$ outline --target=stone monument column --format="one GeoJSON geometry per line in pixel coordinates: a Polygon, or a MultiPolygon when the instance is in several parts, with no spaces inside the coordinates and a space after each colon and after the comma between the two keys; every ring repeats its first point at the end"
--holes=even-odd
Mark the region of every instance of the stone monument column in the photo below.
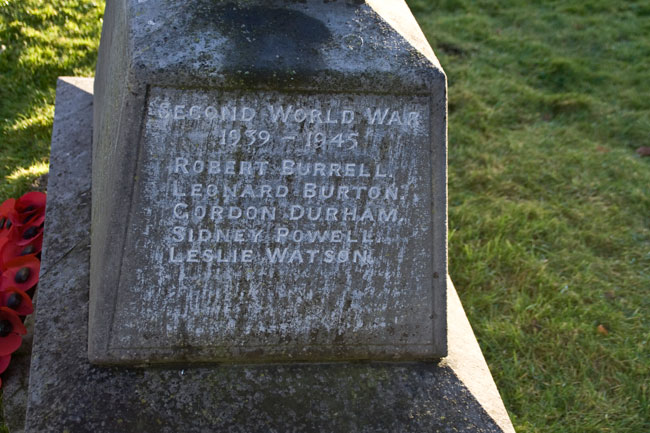
{"type": "Polygon", "coordinates": [[[233,362],[381,360],[432,360],[446,356],[446,77],[404,1],[263,1],[192,1],[116,1],[108,3],[95,83],[93,170],[93,204],[89,348],[90,361],[105,364],[200,362],[233,362]]]}
{"type": "MultiPolygon", "coordinates": [[[[28,433],[387,432],[515,432],[447,272],[446,77],[404,1],[107,0],[96,78],[63,77],[58,81],[43,250],[24,431],[28,433]]],[[[15,376],[2,384],[14,394],[28,379],[15,376]]]]}

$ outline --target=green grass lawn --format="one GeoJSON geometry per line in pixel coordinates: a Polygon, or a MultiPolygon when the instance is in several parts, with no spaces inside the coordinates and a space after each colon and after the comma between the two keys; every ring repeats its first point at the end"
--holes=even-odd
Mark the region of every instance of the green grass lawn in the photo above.
{"type": "MultiPolygon", "coordinates": [[[[445,69],[449,80],[449,143],[450,271],[517,432],[583,433],[587,432],[640,433],[650,432],[650,158],[639,158],[634,149],[650,145],[650,1],[516,1],[410,0],[410,5],[445,69]]],[[[92,75],[101,25],[103,2],[50,0],[0,0],[0,200],[26,192],[36,177],[46,171],[57,75],[92,75]]]]}
{"type": "Polygon", "coordinates": [[[63,75],[93,76],[101,29],[104,1],[65,0],[0,0],[0,200],[17,196],[28,190],[36,178],[47,171],[54,104],[56,77],[63,75]]]}

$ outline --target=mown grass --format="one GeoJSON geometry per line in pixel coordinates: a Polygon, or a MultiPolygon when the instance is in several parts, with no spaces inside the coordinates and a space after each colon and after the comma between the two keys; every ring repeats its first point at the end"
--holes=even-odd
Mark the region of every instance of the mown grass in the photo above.
{"type": "Polygon", "coordinates": [[[641,159],[633,150],[650,144],[650,2],[548,1],[534,4],[524,1],[414,1],[409,2],[449,76],[449,111],[450,274],[455,283],[518,432],[650,432],[649,382],[650,372],[649,322],[650,258],[650,158],[641,159]]]}
{"type": "Polygon", "coordinates": [[[93,76],[104,5],[103,1],[65,0],[0,0],[0,200],[17,196],[28,190],[35,179],[47,171],[47,165],[54,107],[56,77],[64,75],[93,76]]]}
{"type": "MultiPolygon", "coordinates": [[[[650,256],[650,158],[641,159],[633,150],[650,142],[650,1],[549,1],[532,4],[524,1],[412,0],[408,1],[449,77],[449,111],[450,271],[518,432],[581,433],[589,432],[636,433],[650,431],[649,381],[650,373],[649,322],[650,256]]],[[[0,44],[5,46],[0,58],[0,200],[25,192],[47,159],[57,75],[92,75],[101,24],[102,2],[83,1],[0,0],[0,44]]]]}

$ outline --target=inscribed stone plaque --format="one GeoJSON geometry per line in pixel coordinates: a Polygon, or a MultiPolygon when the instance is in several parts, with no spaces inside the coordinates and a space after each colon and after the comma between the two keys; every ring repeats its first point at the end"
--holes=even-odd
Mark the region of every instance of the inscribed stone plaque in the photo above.
{"type": "Polygon", "coordinates": [[[383,360],[420,360],[446,356],[446,77],[403,1],[287,2],[283,0],[219,2],[198,0],[159,2],[121,0],[107,3],[94,92],[93,185],[88,351],[92,363],[148,364],[152,363],[383,360]]]}
{"type": "Polygon", "coordinates": [[[433,335],[432,318],[432,169],[430,155],[429,97],[419,95],[313,94],[150,88],[134,201],[143,204],[132,212],[123,259],[134,271],[121,273],[115,306],[108,352],[117,358],[141,359],[160,358],[174,360],[178,348],[191,348],[190,359],[344,359],[430,356],[433,335]]]}

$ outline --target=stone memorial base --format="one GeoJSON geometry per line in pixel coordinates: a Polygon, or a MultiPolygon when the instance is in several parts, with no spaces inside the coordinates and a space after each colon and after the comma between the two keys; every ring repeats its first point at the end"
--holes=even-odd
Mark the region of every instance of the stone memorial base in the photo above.
{"type": "MultiPolygon", "coordinates": [[[[30,433],[59,432],[161,432],[279,432],[515,432],[451,281],[448,294],[448,326],[449,356],[436,363],[382,363],[374,362],[311,364],[212,365],[187,367],[143,368],[100,367],[89,364],[87,350],[89,281],[91,161],[93,82],[92,78],[61,78],[58,82],[47,205],[47,215],[24,431],[30,433]]],[[[20,388],[26,379],[14,364],[6,375],[4,402],[8,424],[16,431],[21,431],[20,401],[20,388]]]]}

